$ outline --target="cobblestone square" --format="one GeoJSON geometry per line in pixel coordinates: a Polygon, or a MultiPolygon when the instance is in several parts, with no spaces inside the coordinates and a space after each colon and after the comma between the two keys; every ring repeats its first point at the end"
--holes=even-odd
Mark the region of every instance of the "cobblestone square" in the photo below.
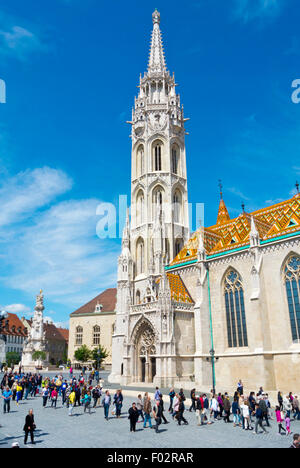
{"type": "MultiPolygon", "coordinates": [[[[110,420],[105,422],[103,408],[93,409],[91,415],[85,414],[82,407],[75,407],[73,417],[68,417],[68,410],[62,406],[60,397],[56,409],[52,409],[49,403],[47,409],[42,409],[42,397],[32,398],[18,406],[12,401],[10,414],[3,415],[3,409],[1,403],[0,436],[0,448],[10,448],[12,443],[16,441],[23,447],[23,429],[26,413],[33,407],[37,427],[35,447],[42,448],[184,448],[289,448],[292,443],[292,436],[277,436],[277,422],[272,420],[268,435],[261,434],[255,435],[250,431],[245,431],[230,424],[219,421],[209,426],[198,427],[195,414],[187,411],[184,414],[190,425],[179,427],[169,414],[164,412],[170,424],[160,426],[160,433],[156,434],[154,430],[148,429],[143,429],[143,424],[138,423],[136,434],[130,434],[127,413],[130,406],[134,400],[134,397],[126,397],[127,390],[124,390],[125,397],[121,420],[117,419],[110,413],[110,420]]],[[[300,422],[292,422],[292,432],[300,432],[300,422]]],[[[138,388],[135,393],[143,393],[138,388]]],[[[27,448],[33,448],[28,443],[27,448]]]]}

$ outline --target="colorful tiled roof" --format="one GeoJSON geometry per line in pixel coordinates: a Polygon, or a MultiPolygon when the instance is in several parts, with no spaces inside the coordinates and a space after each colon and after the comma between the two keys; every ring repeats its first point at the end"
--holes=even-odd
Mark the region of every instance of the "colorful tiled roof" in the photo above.
{"type": "MultiPolygon", "coordinates": [[[[225,213],[228,213],[223,199],[220,205],[217,224],[208,228],[204,228],[204,244],[207,255],[211,255],[229,252],[234,249],[249,245],[250,241],[251,223],[251,217],[254,218],[255,224],[260,236],[261,241],[271,240],[274,238],[298,232],[300,233],[300,194],[296,194],[293,198],[271,206],[249,213],[243,213],[237,218],[230,220],[225,213]]],[[[198,250],[200,229],[193,234],[191,238],[170,265],[173,266],[193,260],[197,259],[197,251],[198,250]]]]}
{"type": "Polygon", "coordinates": [[[114,312],[116,307],[117,295],[117,288],[112,288],[106,290],[88,303],[81,307],[70,315],[91,314],[95,313],[96,305],[102,305],[103,307],[101,313],[110,312],[114,312]]]}
{"type": "Polygon", "coordinates": [[[169,282],[171,293],[172,300],[176,302],[195,304],[191,297],[181,277],[177,274],[175,274],[167,273],[167,275],[169,282]]]}

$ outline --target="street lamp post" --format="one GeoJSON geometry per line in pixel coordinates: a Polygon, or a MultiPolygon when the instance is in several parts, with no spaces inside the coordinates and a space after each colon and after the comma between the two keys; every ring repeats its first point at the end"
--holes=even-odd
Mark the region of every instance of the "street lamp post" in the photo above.
{"type": "Polygon", "coordinates": [[[213,387],[212,387],[214,395],[216,391],[215,373],[215,350],[213,349],[211,349],[210,352],[212,368],[212,381],[213,387]]]}

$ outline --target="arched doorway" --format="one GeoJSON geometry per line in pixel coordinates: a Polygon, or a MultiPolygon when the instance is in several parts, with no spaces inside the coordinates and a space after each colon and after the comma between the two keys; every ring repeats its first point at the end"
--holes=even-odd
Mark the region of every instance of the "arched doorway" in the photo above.
{"type": "Polygon", "coordinates": [[[155,377],[156,373],[156,348],[155,344],[156,338],[155,333],[150,323],[146,321],[140,324],[136,338],[137,365],[138,369],[137,368],[138,381],[145,383],[152,383],[155,377]]]}

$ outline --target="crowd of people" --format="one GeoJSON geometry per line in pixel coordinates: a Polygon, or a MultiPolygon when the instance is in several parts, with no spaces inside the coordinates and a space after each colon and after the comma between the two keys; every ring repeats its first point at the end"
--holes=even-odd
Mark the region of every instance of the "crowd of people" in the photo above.
{"type": "MultiPolygon", "coordinates": [[[[278,435],[292,435],[291,424],[294,420],[300,420],[299,398],[291,393],[284,395],[278,391],[277,404],[272,408],[268,394],[261,387],[257,393],[253,392],[246,396],[244,392],[243,383],[239,381],[236,391],[231,398],[228,393],[221,394],[213,391],[209,394],[197,393],[195,388],[190,393],[191,405],[187,409],[186,394],[182,388],[178,393],[172,387],[169,392],[169,406],[168,411],[169,417],[179,426],[189,424],[185,416],[185,411],[194,412],[197,426],[208,426],[222,420],[227,424],[232,423],[234,428],[240,428],[246,431],[251,431],[255,434],[266,433],[272,419],[278,424],[278,435]]],[[[122,389],[118,390],[111,395],[109,390],[103,391],[104,382],[100,378],[99,371],[93,371],[86,377],[84,369],[76,378],[71,368],[69,379],[64,378],[61,374],[52,378],[43,377],[39,374],[5,373],[1,383],[2,397],[4,404],[3,409],[4,413],[9,413],[11,408],[11,401],[18,405],[29,398],[42,397],[42,407],[56,409],[58,401],[67,408],[69,417],[73,416],[75,406],[82,407],[84,413],[92,414],[92,410],[102,406],[105,420],[109,421],[110,417],[121,418],[124,401],[122,389]]],[[[138,394],[136,400],[126,412],[129,422],[130,432],[136,432],[137,423],[142,423],[145,430],[149,426],[158,434],[160,425],[169,423],[165,415],[165,404],[162,392],[156,387],[154,398],[154,403],[147,391],[143,396],[138,394]]],[[[24,443],[28,441],[29,433],[33,444],[35,427],[33,411],[31,409],[25,420],[24,430],[25,434],[24,443]]],[[[292,448],[300,448],[300,438],[298,434],[294,434],[292,448]]]]}

